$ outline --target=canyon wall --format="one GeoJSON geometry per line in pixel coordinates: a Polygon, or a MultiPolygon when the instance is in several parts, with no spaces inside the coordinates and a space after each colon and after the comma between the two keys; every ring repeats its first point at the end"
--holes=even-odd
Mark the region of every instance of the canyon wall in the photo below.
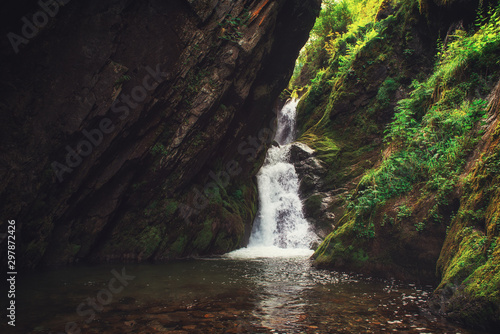
{"type": "Polygon", "coordinates": [[[1,125],[2,146],[0,176],[0,198],[3,230],[8,218],[16,221],[18,266],[28,268],[84,262],[167,260],[189,256],[224,253],[245,244],[257,206],[256,184],[253,178],[262,163],[273,129],[274,103],[290,78],[295,60],[319,12],[320,0],[205,1],[187,0],[158,1],[96,0],[92,1],[61,1],[56,5],[17,6],[3,22],[2,32],[1,125]]]}

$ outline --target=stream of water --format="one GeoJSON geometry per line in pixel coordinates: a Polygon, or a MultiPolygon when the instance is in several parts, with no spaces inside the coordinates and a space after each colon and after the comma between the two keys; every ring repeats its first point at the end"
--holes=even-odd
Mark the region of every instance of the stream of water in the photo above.
{"type": "Polygon", "coordinates": [[[77,266],[19,276],[16,288],[16,327],[7,326],[5,319],[0,325],[0,333],[26,333],[37,334],[60,333],[216,333],[378,333],[389,332],[412,333],[474,333],[448,323],[426,311],[425,304],[433,288],[429,286],[419,286],[317,269],[311,266],[311,244],[317,240],[302,212],[302,206],[298,191],[299,180],[293,166],[289,162],[289,143],[294,140],[296,100],[286,105],[280,115],[276,139],[280,145],[269,150],[265,163],[258,175],[260,205],[249,246],[217,258],[185,260],[166,264],[149,264],[118,266],[77,266]]]}
{"type": "Polygon", "coordinates": [[[295,138],[295,114],[298,101],[292,100],[286,104],[278,115],[278,121],[275,139],[280,145],[271,147],[268,151],[263,165],[257,176],[259,196],[259,209],[254,224],[248,247],[230,254],[231,257],[240,257],[254,258],[266,253],[266,256],[303,255],[312,255],[311,246],[314,242],[319,240],[304,217],[302,209],[302,203],[299,193],[299,180],[294,167],[289,161],[290,157],[290,144],[295,138]]]}

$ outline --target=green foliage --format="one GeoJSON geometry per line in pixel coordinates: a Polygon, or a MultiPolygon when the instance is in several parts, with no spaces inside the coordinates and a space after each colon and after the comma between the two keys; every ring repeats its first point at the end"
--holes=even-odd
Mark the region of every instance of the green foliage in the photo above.
{"type": "Polygon", "coordinates": [[[337,58],[342,63],[343,67],[348,68],[350,62],[358,51],[363,47],[363,43],[374,37],[373,32],[368,32],[366,35],[367,39],[363,38],[367,24],[371,25],[379,7],[381,0],[356,0],[352,1],[344,0],[324,0],[321,12],[311,32],[309,41],[299,55],[290,84],[291,88],[301,84],[299,78],[308,72],[311,80],[315,75],[319,71],[335,62],[334,58],[337,51],[341,51],[337,58]],[[359,36],[362,39],[357,43],[359,36]]]}
{"type": "Polygon", "coordinates": [[[484,219],[485,213],[483,209],[475,210],[463,210],[463,209],[458,211],[457,216],[459,218],[468,222],[473,225],[480,226],[484,221],[484,219]]]}
{"type": "Polygon", "coordinates": [[[424,221],[420,222],[419,222],[413,225],[415,226],[417,232],[421,232],[425,230],[426,224],[426,222],[424,221]]]}
{"type": "Polygon", "coordinates": [[[397,216],[398,219],[403,219],[411,217],[412,213],[412,209],[405,204],[404,204],[400,206],[399,206],[397,210],[398,211],[397,216]]]}
{"type": "MultiPolygon", "coordinates": [[[[411,90],[406,98],[398,101],[392,122],[386,128],[384,141],[388,147],[382,163],[375,168],[364,173],[356,189],[347,200],[348,215],[354,223],[353,228],[360,237],[371,238],[375,236],[374,220],[378,209],[390,199],[406,194],[418,188],[424,196],[433,193],[436,203],[423,219],[415,225],[418,232],[423,231],[429,222],[438,223],[444,221],[442,206],[449,205],[449,199],[458,182],[468,156],[482,133],[480,126],[486,117],[487,103],[484,99],[496,77],[483,74],[497,71],[500,66],[498,54],[500,50],[500,5],[485,12],[478,18],[475,31],[468,32],[459,30],[440,45],[433,73],[426,79],[422,77],[405,87],[404,75],[391,72],[378,88],[377,95],[365,109],[371,114],[391,107],[398,89],[411,90]]],[[[338,134],[333,130],[330,115],[338,105],[338,101],[349,100],[353,93],[344,87],[352,88],[352,82],[366,84],[363,70],[379,63],[387,64],[395,54],[394,50],[384,49],[380,46],[394,40],[394,25],[410,22],[418,2],[411,0],[384,2],[383,6],[392,5],[396,8],[393,14],[379,21],[374,19],[383,1],[370,0],[337,1],[325,1],[322,11],[313,30],[312,37],[300,55],[290,87],[295,89],[299,84],[308,86],[308,91],[299,105],[299,119],[298,124],[302,124],[302,135],[299,139],[314,148],[325,163],[334,169],[340,158],[346,155],[338,134]]],[[[415,56],[416,51],[409,43],[413,37],[408,28],[399,32],[398,40],[403,41],[399,56],[409,61],[415,56]]],[[[371,130],[371,122],[363,120],[366,114],[354,119],[365,132],[377,133],[377,129],[371,130]]],[[[397,211],[397,219],[408,218],[412,213],[402,209],[397,211]]],[[[496,160],[490,159],[487,166],[492,170],[499,170],[500,164],[496,160]]],[[[388,216],[384,224],[390,222],[388,216]]]]}
{"type": "Polygon", "coordinates": [[[455,31],[438,45],[434,68],[423,58],[422,41],[416,40],[415,27],[425,24],[426,18],[419,17],[415,6],[420,6],[421,13],[429,15],[428,1],[400,0],[384,2],[383,6],[392,6],[395,11],[385,11],[380,17],[390,16],[377,22],[371,9],[381,2],[352,0],[348,3],[341,1],[327,1],[324,6],[334,6],[323,12],[315,27],[315,35],[302,52],[290,88],[307,85],[307,92],[300,102],[298,112],[301,135],[299,139],[315,149],[331,171],[324,180],[326,186],[344,187],[349,181],[356,180],[358,186],[345,197],[345,213],[314,254],[317,264],[352,269],[366,261],[383,263],[386,258],[377,258],[373,240],[377,233],[403,244],[417,240],[420,232],[424,238],[439,235],[446,228],[446,241],[442,248],[437,270],[443,279],[440,288],[459,285],[452,298],[460,294],[475,298],[459,306],[459,311],[473,316],[481,313],[481,300],[489,303],[484,306],[499,305],[500,263],[500,193],[498,189],[500,170],[500,125],[493,134],[491,129],[498,93],[494,88],[500,69],[500,5],[480,11],[475,27],[455,31]],[[360,138],[370,141],[384,131],[381,125],[373,131],[370,126],[385,124],[394,106],[394,116],[385,128],[384,146],[377,164],[373,165],[374,157],[367,166],[352,158],[353,152],[367,145],[360,138]],[[374,78],[366,73],[376,73],[377,67],[387,68],[382,78],[374,78]],[[343,183],[337,180],[350,173],[348,181],[343,183]],[[366,6],[365,13],[359,14],[358,5],[366,6]],[[358,133],[369,132],[375,136],[363,136],[358,133]],[[353,170],[361,170],[361,178],[353,170]],[[395,208],[394,203],[406,203],[395,208]],[[486,132],[485,142],[480,140],[486,132]],[[395,101],[400,95],[406,98],[395,101]],[[337,22],[329,21],[331,15],[337,22]]]}
{"type": "Polygon", "coordinates": [[[164,156],[168,156],[169,152],[168,151],[163,144],[159,143],[156,143],[150,150],[150,151],[154,156],[159,155],[164,156]]]}
{"type": "Polygon", "coordinates": [[[238,200],[242,200],[243,198],[243,193],[241,189],[238,189],[234,191],[232,195],[233,197],[234,198],[238,200]]]}
{"type": "Polygon", "coordinates": [[[489,9],[486,16],[481,11],[476,22],[478,29],[475,33],[469,34],[464,31],[456,31],[453,41],[443,50],[439,54],[438,68],[436,74],[441,77],[444,83],[449,81],[461,70],[468,64],[476,61],[484,64],[488,67],[499,63],[498,58],[489,56],[498,49],[500,42],[500,3],[497,7],[489,9]]]}
{"type": "Polygon", "coordinates": [[[240,30],[241,27],[246,27],[247,22],[250,18],[250,14],[248,10],[245,10],[241,17],[234,17],[229,14],[226,17],[219,25],[222,29],[221,34],[218,38],[234,42],[238,42],[242,38],[243,34],[240,30]]]}
{"type": "MultiPolygon", "coordinates": [[[[364,84],[370,70],[361,72],[353,65],[362,63],[361,58],[365,61],[363,67],[368,67],[383,62],[388,57],[379,49],[386,37],[388,28],[396,23],[396,18],[391,15],[380,21],[374,21],[381,1],[377,0],[364,1],[352,1],[326,2],[318,20],[309,43],[302,51],[296,66],[301,69],[299,74],[295,73],[296,80],[291,80],[290,87],[294,88],[298,85],[308,83],[305,79],[309,79],[308,89],[307,93],[299,107],[299,113],[298,124],[303,125],[299,132],[305,133],[305,137],[298,139],[305,142],[312,141],[306,135],[332,138],[339,137],[330,131],[332,126],[330,116],[337,103],[351,98],[353,92],[343,88],[344,82],[349,81],[352,85],[355,81],[364,84]],[[327,29],[324,22],[336,21],[327,29]]],[[[389,78],[380,91],[380,104],[373,109],[379,110],[386,107],[390,101],[393,94],[400,85],[396,79],[389,78]]],[[[357,115],[354,121],[362,133],[373,134],[380,132],[379,127],[371,121],[357,115]]]]}
{"type": "MultiPolygon", "coordinates": [[[[487,102],[480,98],[470,98],[474,93],[474,88],[468,80],[466,64],[475,62],[475,66],[487,67],[491,65],[493,59],[499,58],[491,56],[499,51],[500,43],[499,11],[499,6],[482,27],[474,34],[468,35],[464,32],[458,32],[453,41],[440,53],[434,74],[424,82],[413,81],[413,89],[408,98],[399,101],[393,121],[387,128],[385,141],[397,149],[386,158],[378,168],[368,171],[361,180],[357,189],[348,207],[356,212],[357,220],[370,220],[373,212],[378,206],[384,204],[387,199],[407,193],[418,183],[424,183],[423,191],[432,191],[437,193],[437,205],[448,205],[447,198],[456,185],[458,175],[462,170],[467,155],[474,146],[480,133],[474,131],[475,127],[486,116],[487,102]],[[460,72],[462,79],[456,80],[460,72]]],[[[387,79],[378,91],[377,99],[382,100],[386,99],[386,92],[396,87],[396,83],[391,79],[387,79]]],[[[429,216],[436,222],[443,220],[437,206],[429,212],[429,216]]],[[[422,222],[415,225],[418,231],[422,231],[426,224],[422,222]]]]}
{"type": "Polygon", "coordinates": [[[132,78],[128,75],[123,75],[115,81],[114,86],[116,87],[124,83],[125,82],[132,80],[130,79],[132,78]]]}
{"type": "Polygon", "coordinates": [[[395,223],[395,219],[391,217],[388,216],[385,212],[381,223],[379,224],[382,226],[384,226],[390,224],[392,227],[395,223]]]}
{"type": "Polygon", "coordinates": [[[157,226],[148,226],[140,233],[137,242],[137,247],[143,251],[143,257],[147,258],[152,255],[160,243],[162,238],[162,234],[163,232],[161,228],[157,226]]]}
{"type": "Polygon", "coordinates": [[[354,231],[357,232],[357,236],[363,238],[369,239],[373,239],[375,236],[375,226],[373,222],[373,221],[364,222],[361,220],[356,220],[355,223],[354,227],[354,231]]]}
{"type": "MultiPolygon", "coordinates": [[[[460,173],[465,162],[465,157],[472,147],[475,141],[471,133],[474,124],[485,113],[485,103],[481,100],[475,100],[470,104],[467,100],[458,108],[443,108],[442,104],[438,103],[431,107],[420,122],[411,116],[412,110],[401,107],[390,126],[386,140],[401,148],[385,159],[378,168],[367,172],[361,180],[356,194],[350,207],[356,211],[358,216],[366,217],[366,215],[388,199],[411,191],[416,183],[424,181],[426,191],[437,191],[438,204],[447,204],[447,196],[453,190],[456,180],[455,176],[460,173]]],[[[414,101],[407,101],[407,105],[414,105],[414,101]]],[[[419,98],[416,94],[410,99],[419,98]]],[[[400,106],[405,105],[404,101],[400,106]]]]}
{"type": "Polygon", "coordinates": [[[380,107],[384,108],[388,106],[393,94],[394,94],[399,87],[400,85],[396,80],[390,77],[388,77],[382,84],[379,89],[376,98],[377,101],[380,105],[380,107]]]}
{"type": "Polygon", "coordinates": [[[311,33],[314,38],[321,38],[326,39],[333,33],[345,33],[347,30],[347,26],[352,23],[352,18],[351,9],[349,6],[349,1],[345,0],[338,1],[336,0],[326,0],[322,4],[323,8],[313,28],[311,33]]]}

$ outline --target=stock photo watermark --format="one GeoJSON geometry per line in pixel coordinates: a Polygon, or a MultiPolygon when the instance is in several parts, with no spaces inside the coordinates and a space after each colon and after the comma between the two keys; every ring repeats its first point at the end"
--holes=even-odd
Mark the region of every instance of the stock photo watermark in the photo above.
{"type": "Polygon", "coordinates": [[[7,290],[8,304],[7,311],[8,325],[15,327],[16,319],[16,277],[17,273],[16,268],[16,220],[8,220],[8,227],[7,232],[5,236],[1,241],[3,241],[6,237],[7,241],[7,278],[8,292],[7,290]]]}
{"type": "MultiPolygon", "coordinates": [[[[90,130],[84,129],[81,134],[83,138],[73,147],[69,145],[65,147],[66,153],[64,162],[53,161],[51,166],[59,182],[63,182],[66,174],[70,174],[83,163],[84,158],[92,154],[93,150],[102,143],[105,135],[110,134],[115,131],[116,127],[111,118],[104,117],[96,128],[90,130]]],[[[141,85],[137,85],[130,91],[130,95],[126,94],[121,94],[119,98],[113,102],[111,109],[112,113],[117,114],[120,121],[124,121],[130,114],[130,109],[134,109],[138,107],[140,103],[144,102],[148,96],[148,92],[153,90],[168,77],[168,73],[162,72],[159,63],[154,70],[149,66],[145,67],[148,73],[143,79],[141,85]]]]}
{"type": "Polygon", "coordinates": [[[72,0],[39,0],[38,5],[41,9],[32,15],[31,19],[25,16],[21,17],[22,25],[20,34],[10,32],[6,35],[15,53],[18,54],[20,51],[19,47],[24,44],[27,45],[33,38],[37,36],[41,29],[42,29],[49,23],[50,19],[54,18],[59,12],[60,7],[68,4],[72,0]]]}

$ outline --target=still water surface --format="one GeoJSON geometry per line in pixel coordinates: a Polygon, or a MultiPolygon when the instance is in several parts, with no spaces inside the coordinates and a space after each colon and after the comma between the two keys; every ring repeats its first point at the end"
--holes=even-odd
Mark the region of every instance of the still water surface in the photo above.
{"type": "MultiPolygon", "coordinates": [[[[72,267],[18,278],[17,311],[16,329],[0,327],[1,333],[63,333],[68,323],[75,322],[69,327],[84,333],[379,333],[388,332],[411,333],[476,333],[459,328],[429,314],[425,308],[425,303],[431,292],[431,287],[421,287],[355,276],[312,268],[308,255],[299,253],[269,258],[259,257],[248,258],[240,253],[222,258],[200,259],[164,264],[125,265],[125,274],[135,277],[119,292],[109,293],[109,281],[115,277],[110,271],[122,272],[123,266],[72,267]],[[91,307],[86,303],[88,298],[98,298],[106,303],[91,322],[91,307]],[[80,316],[76,311],[80,304],[80,316]]],[[[111,285],[116,292],[121,285],[117,280],[111,285]]]]}

